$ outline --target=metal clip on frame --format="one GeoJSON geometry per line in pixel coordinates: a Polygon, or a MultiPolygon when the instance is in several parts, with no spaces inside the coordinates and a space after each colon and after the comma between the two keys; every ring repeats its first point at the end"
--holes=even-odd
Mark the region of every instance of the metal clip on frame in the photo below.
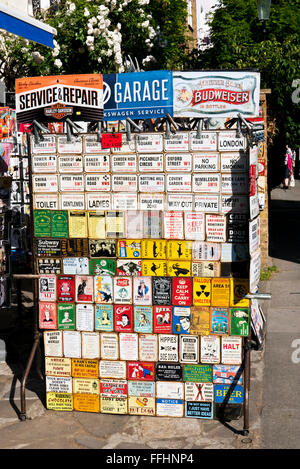
{"type": "Polygon", "coordinates": [[[67,142],[71,142],[72,141],[73,131],[74,129],[75,133],[79,133],[81,129],[81,131],[83,131],[82,127],[81,127],[73,122],[68,118],[67,118],[65,122],[66,124],[67,142]]]}
{"type": "Polygon", "coordinates": [[[44,138],[41,132],[48,133],[50,133],[50,130],[46,127],[35,120],[33,120],[33,126],[34,140],[37,145],[39,142],[44,140],[44,138]]]}
{"type": "Polygon", "coordinates": [[[140,127],[132,120],[128,117],[126,119],[126,131],[127,141],[131,141],[131,126],[133,126],[137,131],[141,132],[143,131],[142,127],[140,127]]]}

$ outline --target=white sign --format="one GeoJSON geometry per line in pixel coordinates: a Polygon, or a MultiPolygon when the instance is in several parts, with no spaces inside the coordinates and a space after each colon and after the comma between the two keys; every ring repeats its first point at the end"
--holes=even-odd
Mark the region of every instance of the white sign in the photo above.
{"type": "Polygon", "coordinates": [[[103,154],[95,155],[89,155],[89,154],[84,156],[84,169],[86,173],[100,172],[98,173],[108,172],[110,168],[109,159],[109,155],[101,155],[103,154]]]}
{"type": "Polygon", "coordinates": [[[45,331],[43,336],[44,338],[45,356],[62,357],[63,355],[62,335],[62,331],[45,331]]]}
{"type": "Polygon", "coordinates": [[[202,132],[200,138],[197,138],[197,132],[192,132],[189,134],[190,142],[190,150],[195,152],[200,151],[216,151],[217,149],[217,134],[214,132],[208,132],[204,131],[206,132],[202,132]]]}
{"type": "Polygon", "coordinates": [[[167,153],[165,156],[165,162],[166,168],[165,166],[166,171],[175,172],[191,172],[192,168],[192,155],[189,153],[167,153]]]}
{"type": "Polygon", "coordinates": [[[236,365],[242,363],[242,337],[230,336],[226,337],[222,337],[221,356],[221,360],[222,364],[231,364],[236,365]]]}
{"type": "Polygon", "coordinates": [[[138,182],[137,179],[137,175],[133,174],[119,174],[115,175],[112,175],[112,190],[115,192],[137,192],[137,187],[138,182]]]}
{"type": "Polygon", "coordinates": [[[159,361],[173,362],[177,362],[179,361],[178,350],[178,336],[176,335],[159,334],[158,336],[159,342],[159,361]]]}
{"type": "Polygon", "coordinates": [[[206,195],[202,194],[204,195],[195,195],[194,198],[194,207],[195,211],[197,211],[207,213],[218,213],[220,210],[220,199],[219,195],[206,195]]]}
{"type": "Polygon", "coordinates": [[[32,160],[32,172],[35,173],[55,173],[57,168],[56,160],[56,156],[54,155],[33,155],[32,160]]]}
{"type": "Polygon", "coordinates": [[[111,155],[111,169],[113,172],[120,173],[133,173],[137,171],[137,158],[135,154],[131,154],[127,155],[123,154],[114,154],[116,155],[111,155]]]}
{"type": "Polygon", "coordinates": [[[202,153],[195,153],[193,156],[193,171],[196,172],[212,172],[219,171],[219,153],[215,152],[215,153],[204,152],[202,153]]]}
{"type": "Polygon", "coordinates": [[[168,194],[167,199],[167,210],[173,211],[171,210],[188,211],[193,210],[193,195],[191,194],[168,194]]]}
{"type": "Polygon", "coordinates": [[[221,198],[221,211],[223,214],[227,214],[228,212],[233,213],[247,213],[249,204],[248,198],[247,196],[230,194],[231,195],[222,195],[221,198]]]}
{"type": "Polygon", "coordinates": [[[184,225],[183,212],[171,211],[165,211],[164,214],[164,237],[167,239],[183,239],[184,237],[184,225]]]}
{"type": "Polygon", "coordinates": [[[76,307],[76,329],[80,331],[86,331],[90,332],[94,330],[94,306],[91,304],[77,304],[76,307]]]}
{"type": "Polygon", "coordinates": [[[221,153],[221,172],[225,173],[226,172],[245,172],[249,169],[248,164],[248,159],[246,153],[240,152],[229,152],[227,153],[221,153]]]}
{"type": "Polygon", "coordinates": [[[139,171],[142,172],[162,172],[164,168],[163,165],[163,154],[149,154],[141,155],[141,153],[138,157],[139,171]]]}
{"type": "Polygon", "coordinates": [[[118,360],[119,358],[119,347],[118,334],[114,333],[106,333],[102,332],[104,333],[100,333],[100,342],[101,346],[100,353],[101,359],[110,360],[118,360]]]}
{"type": "Polygon", "coordinates": [[[42,194],[34,194],[33,199],[33,208],[36,209],[42,209],[57,210],[59,205],[58,203],[58,199],[57,194],[44,194],[40,193],[42,194]]]}
{"type": "Polygon", "coordinates": [[[193,176],[193,192],[212,193],[216,193],[220,192],[220,174],[198,173],[200,174],[194,173],[193,176]]]}
{"type": "Polygon", "coordinates": [[[82,153],[82,139],[79,135],[79,137],[72,137],[72,141],[68,143],[67,136],[58,136],[58,153],[65,154],[78,154],[82,153]]]}
{"type": "Polygon", "coordinates": [[[138,334],[139,336],[139,360],[142,361],[149,361],[154,362],[158,361],[158,341],[157,339],[158,335],[156,334],[138,334]]]}
{"type": "Polygon", "coordinates": [[[222,187],[221,189],[223,194],[247,194],[249,191],[249,178],[247,174],[243,173],[236,174],[232,173],[234,174],[222,174],[222,187]]]}
{"type": "Polygon", "coordinates": [[[191,175],[189,174],[167,174],[167,192],[191,192],[192,187],[191,180],[191,175]]]}
{"type": "Polygon", "coordinates": [[[120,359],[123,360],[127,360],[134,361],[138,360],[138,334],[136,333],[120,333],[119,335],[120,355],[120,359]]]}
{"type": "Polygon", "coordinates": [[[157,398],[168,399],[184,399],[184,383],[183,383],[176,381],[157,381],[156,384],[156,396],[157,398]]]}
{"type": "Polygon", "coordinates": [[[146,153],[157,152],[161,153],[163,150],[163,135],[161,134],[156,133],[154,134],[136,134],[136,151],[139,153],[146,153]]]}
{"type": "Polygon", "coordinates": [[[82,338],[82,358],[87,359],[99,359],[100,357],[100,337],[99,333],[95,332],[82,332],[81,336],[82,338]]]}
{"type": "Polygon", "coordinates": [[[61,210],[85,210],[86,207],[85,202],[85,195],[80,193],[64,193],[59,195],[59,205],[61,210]]]}
{"type": "Polygon", "coordinates": [[[164,209],[164,194],[148,194],[144,193],[146,194],[139,194],[139,209],[142,210],[154,210],[163,211],[164,209]]]}
{"type": "Polygon", "coordinates": [[[220,152],[229,151],[244,151],[246,148],[246,139],[243,135],[237,136],[237,131],[230,131],[226,132],[220,132],[218,136],[218,148],[220,152]]]}
{"type": "Polygon", "coordinates": [[[220,361],[220,340],[218,336],[201,336],[201,346],[200,344],[201,352],[200,350],[201,358],[201,363],[219,363],[220,361]]]}
{"type": "Polygon", "coordinates": [[[116,147],[111,148],[112,153],[130,153],[135,152],[136,148],[136,146],[134,136],[132,136],[132,139],[128,141],[126,133],[122,133],[122,145],[120,148],[116,147]]]}
{"type": "Polygon", "coordinates": [[[87,210],[111,210],[111,196],[110,194],[98,193],[94,192],[96,193],[87,193],[85,194],[86,200],[86,206],[87,210]]]}
{"type": "Polygon", "coordinates": [[[69,175],[60,175],[59,178],[60,191],[65,192],[84,192],[84,176],[81,174],[75,175],[71,174],[69,175]]]}
{"type": "Polygon", "coordinates": [[[250,286],[250,293],[256,293],[258,284],[260,280],[261,262],[261,252],[259,248],[251,257],[250,264],[250,280],[249,278],[250,286]]]}
{"type": "Polygon", "coordinates": [[[54,275],[41,275],[39,279],[39,300],[42,301],[56,301],[56,276],[54,275]]]}
{"type": "Polygon", "coordinates": [[[64,330],[63,333],[63,352],[65,357],[74,358],[81,358],[81,335],[80,331],[74,331],[64,330]]]}
{"type": "Polygon", "coordinates": [[[213,215],[207,214],[206,217],[206,240],[208,241],[219,242],[225,242],[226,240],[226,219],[224,215],[213,215]]]}
{"type": "Polygon", "coordinates": [[[180,335],[180,362],[185,363],[198,363],[199,361],[199,336],[189,335],[180,335]]]}
{"type": "Polygon", "coordinates": [[[90,192],[93,191],[98,192],[100,191],[107,192],[111,190],[110,182],[110,175],[106,174],[86,174],[85,177],[85,187],[86,191],[90,192]]]}
{"type": "Polygon", "coordinates": [[[165,188],[165,176],[162,174],[150,174],[144,175],[140,174],[139,177],[139,191],[142,192],[152,193],[155,192],[164,192],[165,188]]]}
{"type": "Polygon", "coordinates": [[[58,191],[58,179],[57,175],[47,174],[42,174],[38,175],[34,175],[32,176],[33,188],[33,192],[53,193],[53,192],[57,193],[58,191]]]}
{"type": "Polygon", "coordinates": [[[126,379],[126,361],[116,361],[104,360],[100,360],[99,365],[99,370],[100,378],[126,379]]]}
{"type": "Polygon", "coordinates": [[[193,248],[192,255],[193,259],[198,260],[214,260],[216,261],[220,259],[221,253],[221,248],[220,243],[215,243],[201,242],[195,241],[193,244],[193,248]]]}
{"type": "Polygon", "coordinates": [[[197,212],[189,212],[185,213],[185,239],[203,241],[205,238],[205,217],[203,213],[197,212]]]}
{"type": "Polygon", "coordinates": [[[189,134],[186,132],[177,132],[177,133],[170,136],[169,138],[165,137],[164,142],[164,147],[165,151],[188,151],[189,147],[189,134]]]}
{"type": "Polygon", "coordinates": [[[124,193],[116,193],[112,194],[112,209],[115,210],[137,210],[138,206],[138,198],[137,193],[126,193],[122,192],[124,193]]]}
{"type": "Polygon", "coordinates": [[[249,252],[251,256],[259,247],[260,243],[260,218],[259,216],[253,220],[249,222],[249,252]]]}
{"type": "Polygon", "coordinates": [[[82,173],[83,171],[83,163],[82,156],[80,155],[70,155],[66,156],[60,156],[58,159],[58,169],[60,173],[82,173]]]}
{"type": "Polygon", "coordinates": [[[31,141],[32,145],[32,153],[35,154],[55,154],[56,152],[56,137],[53,135],[43,135],[43,140],[38,140],[40,141],[36,143],[34,138],[33,137],[31,141]]]}
{"type": "Polygon", "coordinates": [[[70,377],[54,376],[46,376],[46,392],[65,393],[72,393],[72,378],[70,377]]]}
{"type": "Polygon", "coordinates": [[[202,402],[212,402],[213,400],[213,396],[214,392],[213,383],[186,382],[185,385],[185,400],[187,401],[202,402]]]}
{"type": "Polygon", "coordinates": [[[89,154],[98,153],[109,153],[109,149],[102,149],[102,147],[101,140],[99,143],[97,136],[98,135],[85,135],[84,138],[84,152],[89,154]]]}

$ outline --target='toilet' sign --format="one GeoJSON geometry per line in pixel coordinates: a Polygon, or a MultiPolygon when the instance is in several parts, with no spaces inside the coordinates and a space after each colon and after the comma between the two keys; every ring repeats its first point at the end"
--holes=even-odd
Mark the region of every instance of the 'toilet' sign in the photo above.
{"type": "Polygon", "coordinates": [[[33,120],[52,121],[61,120],[71,116],[72,120],[89,121],[99,121],[103,119],[103,82],[102,75],[98,74],[87,74],[83,75],[73,75],[51,76],[32,77],[16,79],[15,85],[17,121],[20,123],[32,123],[33,120]]]}

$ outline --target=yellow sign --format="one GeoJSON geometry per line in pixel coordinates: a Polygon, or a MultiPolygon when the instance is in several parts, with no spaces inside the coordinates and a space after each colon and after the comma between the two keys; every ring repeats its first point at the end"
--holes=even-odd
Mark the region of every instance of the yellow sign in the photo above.
{"type": "Polygon", "coordinates": [[[167,263],[166,261],[156,260],[144,260],[146,261],[142,261],[142,276],[166,276],[167,274],[167,263]]]}
{"type": "Polygon", "coordinates": [[[73,393],[76,394],[99,394],[100,392],[100,388],[99,379],[83,378],[73,378],[73,393]]]}
{"type": "Polygon", "coordinates": [[[173,260],[191,260],[192,258],[192,242],[190,241],[178,240],[172,240],[167,242],[167,258],[173,260]]]}
{"type": "Polygon", "coordinates": [[[249,292],[249,283],[248,279],[231,278],[230,281],[230,306],[235,307],[249,307],[250,305],[250,300],[243,297],[249,292]]]}
{"type": "Polygon", "coordinates": [[[70,211],[68,212],[69,220],[69,237],[72,238],[87,238],[88,234],[87,221],[87,213],[88,212],[75,210],[76,211],[70,211]]]}
{"type": "Polygon", "coordinates": [[[149,397],[136,397],[130,396],[128,399],[128,413],[132,415],[142,415],[140,416],[146,415],[155,416],[155,398],[149,397]]]}
{"type": "Polygon", "coordinates": [[[80,359],[75,358],[73,359],[72,360],[72,377],[83,378],[98,378],[99,376],[99,361],[95,359],[80,359]]]}
{"type": "Polygon", "coordinates": [[[146,240],[142,240],[142,258],[147,259],[166,259],[166,248],[167,244],[166,240],[154,239],[148,239],[146,240]]]}
{"type": "Polygon", "coordinates": [[[210,333],[210,311],[209,307],[201,306],[195,306],[191,307],[191,317],[190,334],[197,335],[209,335],[210,333]]]}
{"type": "Polygon", "coordinates": [[[100,402],[101,400],[101,413],[122,414],[126,414],[128,413],[127,408],[127,398],[109,397],[101,397],[100,402]]]}
{"type": "Polygon", "coordinates": [[[167,266],[167,271],[169,276],[176,277],[190,277],[191,275],[191,262],[185,261],[168,261],[167,266]]]}
{"type": "Polygon", "coordinates": [[[48,392],[46,398],[46,403],[47,409],[58,411],[72,411],[73,409],[73,395],[70,393],[62,393],[48,392]]]}
{"type": "Polygon", "coordinates": [[[201,277],[194,277],[193,280],[193,302],[194,306],[210,306],[211,302],[211,278],[201,277]]]}
{"type": "Polygon", "coordinates": [[[75,394],[73,395],[74,399],[74,410],[78,411],[89,412],[96,412],[94,413],[100,412],[100,396],[95,394],[75,394]]]}
{"type": "Polygon", "coordinates": [[[88,237],[94,239],[101,239],[105,238],[105,212],[103,211],[88,211],[88,237]]]}
{"type": "Polygon", "coordinates": [[[71,375],[71,358],[51,357],[45,357],[45,369],[46,375],[53,376],[70,377],[71,375]]]}
{"type": "Polygon", "coordinates": [[[220,307],[229,307],[230,293],[230,279],[228,278],[213,278],[212,281],[212,287],[211,306],[220,307]]]}
{"type": "Polygon", "coordinates": [[[123,239],[117,241],[117,254],[119,258],[127,258],[132,259],[137,258],[141,258],[141,240],[139,239],[131,239],[129,240],[123,239]]]}
{"type": "Polygon", "coordinates": [[[124,212],[116,211],[108,211],[110,212],[106,212],[106,237],[109,238],[119,238],[124,236],[125,229],[125,225],[124,212]]]}

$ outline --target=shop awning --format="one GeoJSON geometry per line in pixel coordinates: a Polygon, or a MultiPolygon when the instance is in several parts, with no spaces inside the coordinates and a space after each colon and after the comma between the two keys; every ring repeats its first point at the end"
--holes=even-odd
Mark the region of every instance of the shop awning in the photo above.
{"type": "Polygon", "coordinates": [[[0,4],[0,28],[18,36],[20,36],[43,45],[53,48],[53,36],[57,33],[56,29],[29,16],[20,11],[14,10],[5,6],[0,4]]]}

